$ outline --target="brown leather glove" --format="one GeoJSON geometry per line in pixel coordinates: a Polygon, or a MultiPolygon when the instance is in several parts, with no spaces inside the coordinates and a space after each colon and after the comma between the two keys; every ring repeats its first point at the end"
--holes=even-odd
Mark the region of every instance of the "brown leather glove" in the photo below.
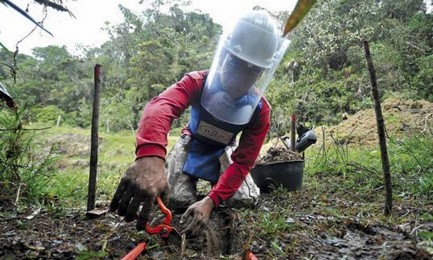
{"type": "Polygon", "coordinates": [[[125,216],[125,221],[129,222],[137,218],[137,214],[140,204],[143,204],[142,210],[138,216],[137,223],[137,230],[143,230],[149,218],[150,213],[157,196],[160,195],[163,201],[167,202],[170,189],[169,186],[164,167],[164,160],[159,157],[143,157],[136,160],[127,170],[121,180],[114,195],[110,205],[110,211],[116,211],[121,216],[125,216]]]}
{"type": "Polygon", "coordinates": [[[185,233],[190,236],[195,236],[199,235],[209,222],[210,216],[214,207],[212,199],[208,195],[206,197],[199,201],[191,205],[182,216],[180,224],[184,224],[188,227],[184,228],[181,233],[185,233]]]}

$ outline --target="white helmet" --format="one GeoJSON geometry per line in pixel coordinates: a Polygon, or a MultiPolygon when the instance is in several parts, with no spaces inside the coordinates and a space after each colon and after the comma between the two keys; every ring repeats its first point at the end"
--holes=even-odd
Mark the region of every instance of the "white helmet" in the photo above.
{"type": "Polygon", "coordinates": [[[274,22],[265,10],[257,10],[248,13],[239,20],[228,35],[224,43],[224,48],[235,56],[256,66],[264,68],[269,68],[272,64],[272,58],[277,50],[278,38],[276,26],[274,22]]]}
{"type": "Polygon", "coordinates": [[[203,91],[201,102],[202,106],[211,114],[218,119],[229,124],[240,125],[247,124],[250,120],[260,99],[268,85],[289,44],[288,40],[280,36],[273,20],[265,10],[254,10],[249,12],[238,20],[229,32],[222,35],[219,42],[203,91]]]}

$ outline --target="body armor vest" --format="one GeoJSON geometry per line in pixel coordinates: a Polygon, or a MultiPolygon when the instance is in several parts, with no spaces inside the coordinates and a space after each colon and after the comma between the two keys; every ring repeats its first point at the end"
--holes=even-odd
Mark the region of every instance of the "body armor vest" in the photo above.
{"type": "MultiPolygon", "coordinates": [[[[247,127],[249,123],[242,125],[235,125],[224,122],[214,117],[202,107],[199,99],[191,105],[191,114],[188,126],[192,134],[192,138],[189,151],[183,169],[185,173],[193,177],[207,180],[214,184],[217,182],[220,174],[220,158],[224,152],[224,148],[230,144],[234,144],[237,134],[247,127]]],[[[261,100],[255,111],[250,122],[256,119],[262,107],[262,102],[261,100]]]]}

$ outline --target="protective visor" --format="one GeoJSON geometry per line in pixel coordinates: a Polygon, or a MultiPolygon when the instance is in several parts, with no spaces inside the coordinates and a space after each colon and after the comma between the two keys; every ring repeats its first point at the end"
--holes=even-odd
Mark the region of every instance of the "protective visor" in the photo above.
{"type": "Polygon", "coordinates": [[[258,66],[259,62],[250,62],[227,47],[227,35],[221,35],[204,88],[201,100],[202,106],[211,114],[218,119],[224,122],[236,125],[243,125],[249,122],[275,71],[282,59],[289,45],[289,40],[275,35],[276,46],[266,61],[266,67],[258,66]]]}

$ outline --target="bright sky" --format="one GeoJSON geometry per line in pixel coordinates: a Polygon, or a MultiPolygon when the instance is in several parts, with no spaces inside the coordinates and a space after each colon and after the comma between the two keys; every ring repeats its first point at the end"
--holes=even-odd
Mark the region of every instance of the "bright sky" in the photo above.
{"type": "MultiPolygon", "coordinates": [[[[35,47],[44,47],[50,45],[65,45],[71,53],[74,53],[78,44],[87,46],[98,47],[108,39],[107,33],[101,29],[107,21],[113,24],[119,23],[122,19],[122,16],[117,5],[121,4],[139,14],[147,7],[143,4],[138,4],[139,0],[81,0],[73,1],[69,0],[64,2],[68,9],[72,11],[76,18],[70,17],[66,12],[59,12],[50,8],[48,10],[48,15],[44,22],[44,27],[50,31],[54,36],[54,38],[39,28],[23,41],[19,45],[20,53],[31,54],[31,49],[35,47]]],[[[192,0],[194,7],[203,11],[203,13],[209,13],[216,23],[226,26],[242,13],[257,5],[261,6],[272,11],[292,11],[298,0],[192,0]]],[[[16,43],[26,36],[34,27],[32,23],[16,12],[11,8],[0,4],[0,42],[7,47],[10,51],[14,51],[16,43]]],[[[30,2],[29,13],[36,21],[41,21],[44,16],[41,6],[33,3],[31,0],[10,0],[24,10],[30,2]]]]}

